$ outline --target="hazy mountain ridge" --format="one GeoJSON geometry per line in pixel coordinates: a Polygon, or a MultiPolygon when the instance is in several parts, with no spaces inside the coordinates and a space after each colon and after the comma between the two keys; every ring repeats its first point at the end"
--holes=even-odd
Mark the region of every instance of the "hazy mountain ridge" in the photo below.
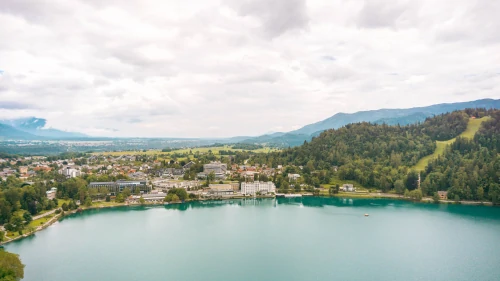
{"type": "Polygon", "coordinates": [[[467,102],[449,103],[438,104],[425,107],[419,107],[404,109],[383,109],[366,111],[362,111],[354,113],[338,113],[324,120],[308,125],[275,138],[264,138],[262,136],[246,140],[244,142],[263,143],[283,147],[300,145],[305,141],[310,141],[312,137],[317,136],[322,132],[329,129],[337,129],[349,124],[363,122],[369,122],[379,124],[398,125],[396,124],[404,125],[413,124],[425,121],[426,118],[458,110],[462,110],[468,108],[473,108],[500,109],[500,100],[488,99],[467,102]]]}
{"type": "Polygon", "coordinates": [[[5,138],[9,138],[13,139],[20,135],[22,139],[57,139],[80,138],[85,138],[89,136],[81,133],[75,132],[69,132],[56,129],[52,128],[45,128],[47,122],[46,119],[34,117],[28,117],[26,118],[21,118],[4,120],[0,120],[0,124],[4,124],[3,125],[4,130],[0,131],[0,136],[5,138]],[[18,131],[23,132],[27,134],[19,134],[18,131]]]}

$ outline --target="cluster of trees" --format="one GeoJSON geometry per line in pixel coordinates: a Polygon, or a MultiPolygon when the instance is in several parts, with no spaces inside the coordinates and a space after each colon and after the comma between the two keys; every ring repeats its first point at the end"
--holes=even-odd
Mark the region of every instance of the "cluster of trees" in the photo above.
{"type": "Polygon", "coordinates": [[[237,143],[239,144],[234,144],[232,147],[232,149],[236,149],[251,150],[256,150],[264,147],[262,145],[247,143],[237,143]]]}
{"type": "Polygon", "coordinates": [[[27,218],[37,214],[44,210],[50,210],[56,208],[58,203],[57,200],[48,200],[46,197],[46,191],[51,187],[42,182],[37,182],[31,185],[24,183],[16,177],[10,176],[4,181],[0,181],[0,224],[8,224],[15,226],[16,231],[21,222],[28,220],[25,218],[27,218]],[[15,212],[28,215],[14,216],[15,212]]]}
{"type": "Polygon", "coordinates": [[[423,181],[421,185],[424,194],[430,195],[439,190],[448,190],[448,198],[455,200],[490,200],[495,203],[500,203],[500,111],[494,111],[489,113],[492,118],[488,121],[483,122],[482,126],[476,134],[473,139],[457,138],[455,142],[448,147],[443,155],[429,162],[426,168],[422,173],[423,181]]]}
{"type": "Polygon", "coordinates": [[[188,197],[188,195],[185,189],[183,188],[173,188],[168,191],[167,195],[164,200],[166,202],[172,202],[185,201],[188,197]]]}
{"type": "Polygon", "coordinates": [[[21,262],[18,255],[11,253],[7,252],[3,249],[0,249],[0,281],[12,281],[21,280],[24,276],[24,266],[21,262]]]}

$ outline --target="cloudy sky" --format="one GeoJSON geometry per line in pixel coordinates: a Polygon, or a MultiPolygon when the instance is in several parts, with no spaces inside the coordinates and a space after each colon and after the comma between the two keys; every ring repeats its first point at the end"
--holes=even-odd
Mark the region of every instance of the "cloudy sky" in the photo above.
{"type": "Polygon", "coordinates": [[[273,131],[289,131],[326,118],[338,112],[353,112],[372,109],[423,106],[435,103],[465,101],[483,98],[500,98],[500,0],[416,0],[406,1],[384,0],[157,0],[1,0],[0,8],[0,119],[30,116],[46,118],[50,127],[102,136],[213,137],[260,134],[273,131]]]}

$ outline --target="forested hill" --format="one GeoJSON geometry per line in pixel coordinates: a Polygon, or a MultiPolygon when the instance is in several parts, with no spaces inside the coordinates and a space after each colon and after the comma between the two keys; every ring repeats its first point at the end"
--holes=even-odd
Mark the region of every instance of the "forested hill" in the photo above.
{"type": "Polygon", "coordinates": [[[484,122],[482,127],[472,140],[458,138],[454,144],[446,149],[445,154],[429,164],[426,170],[421,173],[423,195],[432,195],[438,190],[449,190],[451,198],[458,196],[462,199],[500,199],[499,181],[500,173],[500,160],[498,156],[500,149],[500,110],[469,109],[428,118],[421,124],[402,126],[390,126],[382,124],[361,123],[351,124],[336,130],[327,130],[311,141],[300,146],[275,153],[257,155],[254,161],[271,165],[290,164],[303,167],[301,172],[305,181],[310,184],[327,183],[334,177],[343,180],[353,180],[364,186],[376,188],[386,191],[395,190],[401,194],[405,189],[412,190],[418,186],[418,173],[410,169],[423,157],[433,153],[436,148],[436,141],[453,139],[466,130],[470,118],[493,117],[488,121],[484,122]],[[334,166],[339,166],[336,173],[334,166]]]}

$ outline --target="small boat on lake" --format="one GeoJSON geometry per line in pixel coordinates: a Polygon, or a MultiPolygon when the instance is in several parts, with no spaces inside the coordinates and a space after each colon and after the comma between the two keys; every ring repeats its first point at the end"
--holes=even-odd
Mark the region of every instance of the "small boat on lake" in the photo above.
{"type": "Polygon", "coordinates": [[[365,212],[364,216],[367,217],[370,215],[366,213],[365,212]]]}

